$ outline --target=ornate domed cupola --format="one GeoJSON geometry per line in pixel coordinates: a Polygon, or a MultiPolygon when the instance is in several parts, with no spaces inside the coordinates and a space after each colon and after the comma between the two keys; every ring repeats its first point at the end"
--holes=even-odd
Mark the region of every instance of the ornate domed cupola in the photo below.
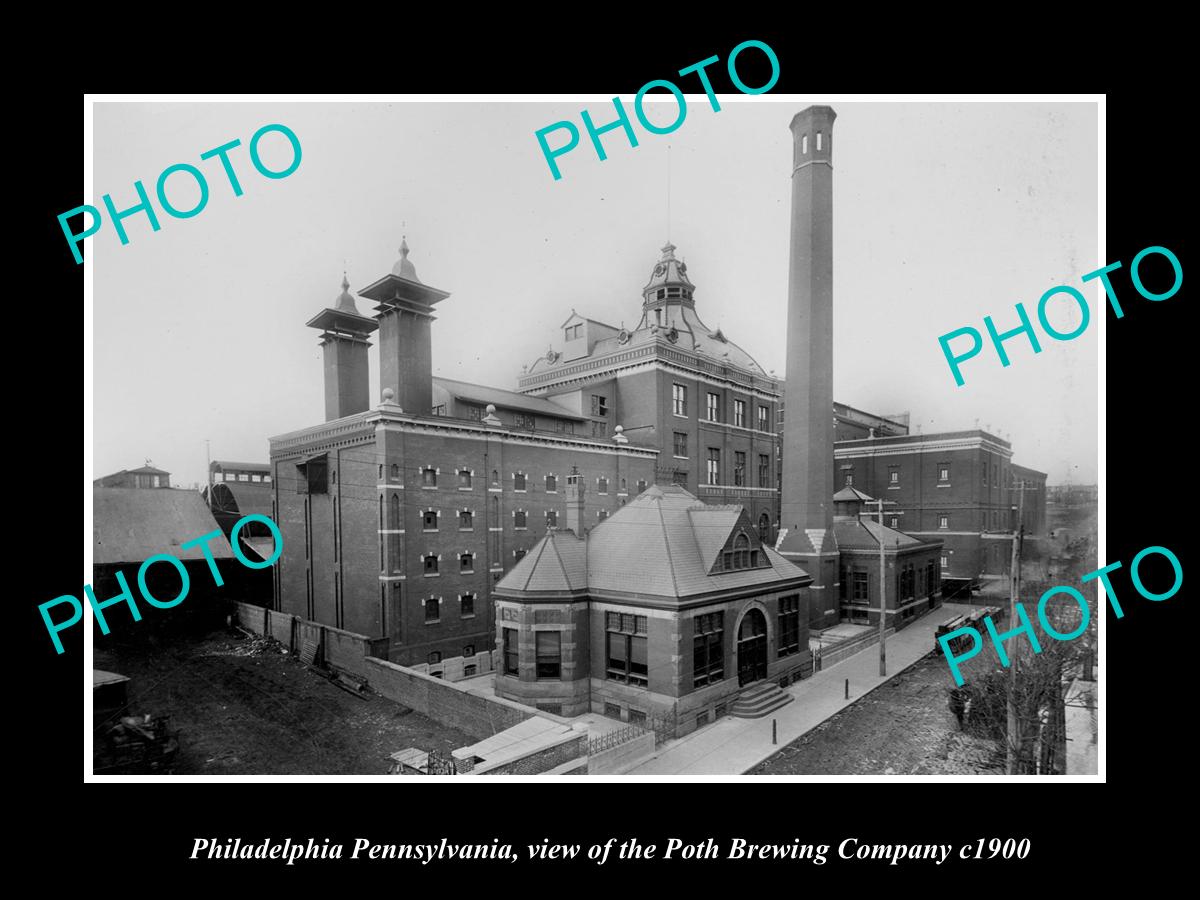
{"type": "Polygon", "coordinates": [[[675,258],[674,252],[677,248],[669,242],[662,249],[662,256],[655,266],[649,281],[643,290],[644,298],[643,308],[646,319],[655,324],[664,325],[670,322],[673,317],[667,313],[667,308],[684,306],[694,308],[693,294],[695,287],[688,277],[686,264],[675,258]]]}

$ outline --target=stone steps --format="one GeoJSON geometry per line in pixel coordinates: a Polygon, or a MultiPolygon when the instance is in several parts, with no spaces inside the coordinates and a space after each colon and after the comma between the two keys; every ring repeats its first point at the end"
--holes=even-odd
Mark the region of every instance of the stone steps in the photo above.
{"type": "Polygon", "coordinates": [[[742,718],[757,718],[762,717],[792,702],[794,698],[791,694],[784,691],[774,682],[763,682],[747,688],[730,707],[730,715],[742,718]]]}

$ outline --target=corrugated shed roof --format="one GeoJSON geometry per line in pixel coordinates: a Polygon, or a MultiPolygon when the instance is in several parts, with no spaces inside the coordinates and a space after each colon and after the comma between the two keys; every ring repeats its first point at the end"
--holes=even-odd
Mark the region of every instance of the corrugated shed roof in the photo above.
{"type": "Polygon", "coordinates": [[[550,401],[514,392],[486,386],[462,382],[435,376],[432,381],[456,398],[485,404],[491,403],[501,408],[532,412],[577,421],[583,421],[587,418],[550,401]]]}
{"type": "MultiPolygon", "coordinates": [[[[181,544],[220,529],[198,492],[166,488],[155,490],[93,487],[94,564],[106,564],[140,562],[156,554],[168,554],[182,560],[201,560],[205,558],[200,545],[183,550],[181,544]]],[[[230,545],[222,534],[207,543],[214,559],[231,559],[233,555],[230,545]]]]}

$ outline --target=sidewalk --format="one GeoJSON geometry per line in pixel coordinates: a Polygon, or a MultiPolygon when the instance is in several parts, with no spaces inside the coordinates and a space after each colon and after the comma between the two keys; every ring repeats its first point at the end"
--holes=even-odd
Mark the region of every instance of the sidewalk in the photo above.
{"type": "MultiPolygon", "coordinates": [[[[934,633],[941,622],[977,608],[961,604],[946,603],[889,637],[886,643],[888,677],[881,678],[878,673],[878,644],[874,645],[786,689],[796,700],[762,719],[743,719],[727,716],[706,727],[665,745],[656,756],[623,774],[632,775],[734,775],[743,773],[914,663],[935,648],[934,633]],[[772,718],[778,722],[778,745],[772,745],[772,718]],[[850,678],[850,700],[844,699],[844,682],[850,678]]],[[[953,683],[947,666],[947,685],[953,683]]]]}

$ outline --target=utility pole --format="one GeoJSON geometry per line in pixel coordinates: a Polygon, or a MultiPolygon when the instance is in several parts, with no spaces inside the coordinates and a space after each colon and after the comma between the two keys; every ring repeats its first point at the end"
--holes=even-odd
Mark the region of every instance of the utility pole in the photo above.
{"type": "MultiPolygon", "coordinates": [[[[1018,762],[1018,751],[1021,739],[1016,704],[1018,654],[1015,648],[1010,667],[1008,701],[1007,774],[1017,774],[1018,762]]],[[[1017,521],[1013,530],[1010,570],[1010,589],[1009,628],[1016,619],[1016,607],[1019,590],[1020,546],[1023,535],[1023,499],[1025,486],[1023,481],[1018,483],[1017,490],[1019,496],[1017,521]]]]}
{"type": "Polygon", "coordinates": [[[895,506],[896,502],[880,499],[863,501],[866,504],[877,504],[879,535],[880,605],[879,628],[879,673],[881,677],[886,676],[886,644],[885,640],[886,618],[886,583],[887,585],[883,523],[883,508],[885,504],[895,506]]]}
{"type": "Polygon", "coordinates": [[[211,458],[210,441],[206,438],[206,472],[207,494],[208,505],[211,511],[213,503],[212,496],[213,492],[213,488],[211,464],[211,458]]]}

